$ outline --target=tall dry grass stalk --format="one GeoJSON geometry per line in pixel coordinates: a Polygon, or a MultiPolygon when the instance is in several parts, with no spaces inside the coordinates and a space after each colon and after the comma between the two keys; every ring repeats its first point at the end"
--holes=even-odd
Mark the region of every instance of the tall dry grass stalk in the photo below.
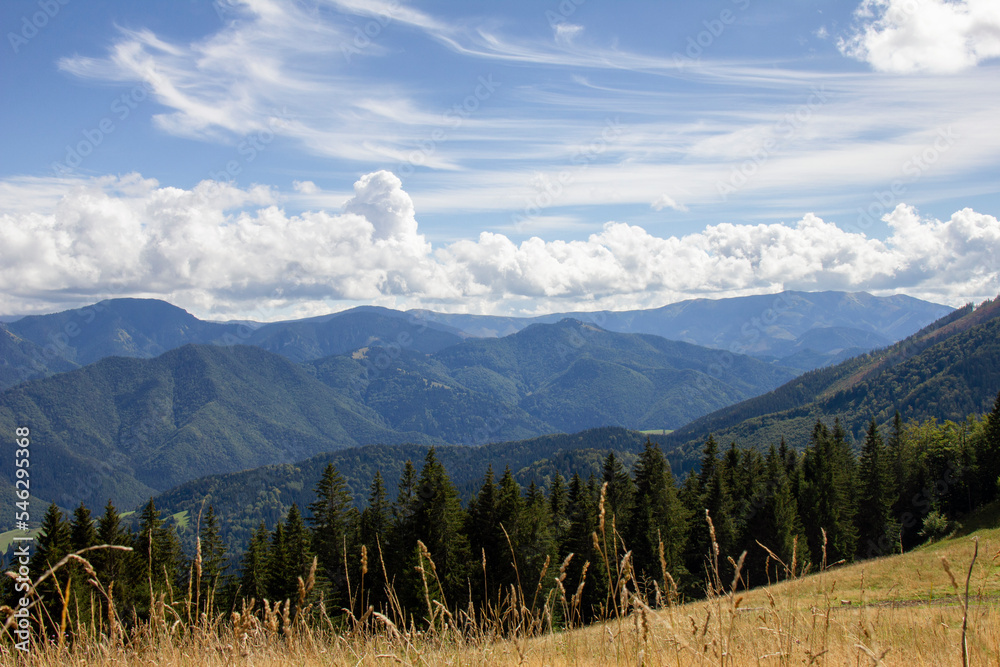
{"type": "MultiPolygon", "coordinates": [[[[150,597],[150,618],[123,623],[114,607],[114,582],[98,581],[84,551],[68,555],[33,583],[57,577],[63,612],[55,619],[46,617],[36,595],[32,606],[33,642],[28,657],[12,649],[10,608],[0,644],[0,664],[14,664],[17,660],[42,667],[61,665],[301,665],[356,664],[571,665],[594,664],[667,665],[944,665],[994,665],[1000,661],[1000,549],[992,559],[979,559],[980,540],[976,543],[962,589],[948,558],[967,560],[968,551],[916,552],[832,570],[824,565],[811,577],[797,571],[797,543],[788,564],[763,545],[759,546],[775,564],[775,581],[750,590],[742,574],[747,553],[727,560],[734,575],[723,578],[711,515],[705,514],[711,537],[705,600],[683,604],[659,541],[660,578],[647,586],[637,580],[632,554],[617,537],[595,540],[605,571],[613,574],[602,618],[584,627],[588,612],[582,606],[592,564],[585,561],[574,589],[567,578],[573,554],[550,574],[548,560],[529,596],[522,589],[520,577],[483,609],[454,609],[441,594],[441,581],[431,552],[420,543],[418,569],[423,593],[424,618],[407,615],[391,582],[386,585],[384,607],[368,606],[365,594],[370,555],[366,549],[359,553],[361,576],[340,619],[330,619],[322,599],[312,604],[317,562],[299,580],[294,600],[243,600],[238,611],[213,612],[213,590],[202,591],[195,576],[180,601],[169,590],[150,597]],[[78,563],[105,614],[81,615],[68,578],[58,578],[68,563],[78,563]],[[897,582],[908,577],[931,589],[930,598],[897,582]]],[[[988,548],[996,551],[1000,538],[1000,529],[990,534],[988,548]]],[[[614,518],[598,529],[603,538],[614,518]]],[[[379,565],[386,571],[379,546],[379,565]]]]}

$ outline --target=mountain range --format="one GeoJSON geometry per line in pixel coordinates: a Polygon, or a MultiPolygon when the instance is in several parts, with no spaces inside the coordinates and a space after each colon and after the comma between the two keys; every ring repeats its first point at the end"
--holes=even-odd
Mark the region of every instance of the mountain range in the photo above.
{"type": "MultiPolygon", "coordinates": [[[[804,450],[817,419],[830,425],[839,418],[853,444],[861,442],[870,419],[874,418],[887,432],[897,409],[905,420],[946,419],[961,421],[969,414],[989,412],[1000,389],[1000,298],[975,307],[965,306],[893,346],[799,376],[771,392],[726,407],[695,420],[672,433],[647,434],[617,429],[593,429],[569,436],[549,436],[524,441],[499,443],[477,448],[450,446],[437,448],[436,455],[446,466],[466,500],[491,464],[497,474],[507,464],[522,487],[533,482],[548,489],[555,472],[601,475],[601,463],[609,451],[615,451],[627,468],[647,436],[661,444],[676,476],[694,468],[709,434],[724,445],[735,440],[740,446],[766,447],[784,440],[795,449],[804,450]]],[[[407,459],[419,467],[427,447],[401,445],[354,448],[323,454],[293,465],[273,466],[226,475],[215,475],[189,482],[158,497],[156,503],[170,514],[196,514],[202,504],[210,504],[232,524],[226,534],[234,551],[241,550],[253,529],[263,520],[270,525],[294,502],[303,507],[327,463],[333,463],[344,478],[357,506],[363,506],[375,472],[380,471],[391,494],[407,459]]]]}
{"type": "MultiPolygon", "coordinates": [[[[364,307],[321,317],[263,325],[241,322],[207,322],[160,300],[114,299],[83,309],[21,319],[0,326],[0,379],[13,386],[0,393],[0,427],[5,433],[28,423],[37,445],[32,463],[32,494],[69,508],[82,501],[93,507],[111,498],[121,507],[133,507],[146,498],[200,477],[304,460],[323,453],[372,444],[478,445],[609,426],[679,432],[670,437],[675,465],[683,465],[702,425],[734,429],[740,419],[718,426],[727,406],[745,406],[757,396],[811,395],[800,387],[818,387],[816,377],[843,377],[847,372],[836,366],[802,375],[778,361],[795,357],[824,363],[859,346],[878,346],[948,308],[904,297],[879,298],[864,294],[786,294],[709,302],[693,301],[654,311],[608,314],[603,324],[635,329],[675,326],[675,333],[724,347],[710,348],[646,333],[621,333],[593,323],[594,314],[547,323],[519,321],[515,331],[500,338],[471,336],[510,318],[447,316],[364,307]]],[[[945,319],[952,323],[966,317],[965,308],[945,319]]]]}
{"type": "Polygon", "coordinates": [[[896,342],[948,313],[951,308],[904,296],[875,297],[866,293],[820,292],[784,292],[773,295],[684,301],[655,309],[588,313],[557,313],[535,318],[443,314],[424,310],[402,311],[366,306],[312,318],[269,323],[204,321],[166,302],[149,299],[111,299],[83,308],[53,314],[28,316],[0,325],[0,389],[116,356],[150,358],[186,344],[249,344],[301,362],[349,352],[376,342],[430,354],[470,337],[501,337],[540,323],[554,323],[570,317],[613,332],[651,334],[673,340],[755,356],[800,373],[896,342]]]}
{"type": "MultiPolygon", "coordinates": [[[[27,382],[0,393],[0,433],[29,424],[37,446],[32,461],[32,493],[66,507],[97,499],[127,506],[192,478],[275,463],[297,461],[323,452],[372,443],[481,444],[601,426],[672,429],[725,405],[768,391],[794,377],[789,371],[747,356],[731,354],[723,367],[719,351],[647,335],[613,333],[568,318],[556,324],[537,324],[505,338],[466,339],[431,354],[419,352],[420,344],[366,347],[300,364],[252,345],[185,345],[152,358],[109,357],[69,372],[27,382]]],[[[404,343],[424,335],[401,328],[404,343]]],[[[350,333],[348,349],[369,339],[350,333]]],[[[144,350],[158,339],[143,339],[144,350]]],[[[353,313],[352,322],[371,313],[353,313]]]]}

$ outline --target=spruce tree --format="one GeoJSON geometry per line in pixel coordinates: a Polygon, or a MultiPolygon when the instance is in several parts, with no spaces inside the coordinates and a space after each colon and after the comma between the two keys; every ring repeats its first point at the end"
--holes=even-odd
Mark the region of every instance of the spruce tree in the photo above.
{"type": "Polygon", "coordinates": [[[223,590],[225,582],[223,576],[227,566],[227,556],[225,544],[222,540],[219,523],[214,511],[214,507],[210,505],[203,518],[202,524],[199,529],[202,560],[201,570],[202,574],[199,586],[200,593],[202,600],[214,590],[213,597],[223,590]]]}
{"type": "Polygon", "coordinates": [[[718,447],[713,437],[709,436],[703,449],[700,471],[684,494],[692,519],[686,559],[688,570],[693,574],[697,573],[701,581],[708,581],[718,563],[720,576],[724,579],[732,574],[726,557],[738,558],[740,553],[734,553],[736,540],[732,498],[726,479],[729,473],[724,460],[718,457],[718,447]],[[707,518],[711,518],[715,539],[714,544],[707,518]]]}
{"type": "Polygon", "coordinates": [[[1000,392],[998,392],[993,408],[986,419],[986,424],[977,458],[979,462],[980,478],[979,484],[984,502],[989,502],[997,498],[1000,493],[1000,392]]]}
{"type": "Polygon", "coordinates": [[[495,601],[499,581],[498,576],[504,568],[500,565],[510,561],[504,555],[510,552],[500,549],[505,545],[498,512],[498,499],[499,491],[495,483],[492,465],[488,465],[483,481],[478,491],[469,503],[466,520],[466,532],[470,545],[470,551],[475,567],[471,575],[474,582],[473,591],[474,599],[481,604],[495,601]]]}
{"type": "MultiPolygon", "coordinates": [[[[447,603],[457,605],[467,598],[467,578],[470,555],[468,540],[463,530],[465,521],[458,494],[445,469],[436,456],[435,450],[432,446],[428,451],[418,482],[413,514],[416,536],[426,547],[435,564],[436,571],[447,603]]],[[[427,569],[427,577],[432,578],[430,564],[417,554],[417,561],[427,569]]]]}
{"type": "MultiPolygon", "coordinates": [[[[334,606],[343,606],[347,604],[344,554],[354,553],[354,544],[348,544],[352,526],[353,509],[345,481],[332,463],[328,463],[315,489],[316,500],[310,504],[311,546],[317,557],[319,574],[324,588],[330,588],[327,597],[334,606]]],[[[286,540],[290,538],[286,525],[286,540]]]]}
{"type": "Polygon", "coordinates": [[[365,600],[362,600],[362,607],[373,606],[378,610],[384,609],[388,602],[387,593],[387,586],[390,579],[386,579],[387,573],[391,578],[395,565],[394,558],[396,550],[391,540],[392,512],[383,478],[380,471],[376,471],[370,490],[368,504],[361,514],[359,521],[359,541],[364,545],[367,559],[367,571],[365,582],[365,600]]]}
{"type": "Polygon", "coordinates": [[[564,478],[557,470],[553,476],[548,500],[550,517],[552,522],[552,535],[557,548],[562,544],[569,526],[567,514],[567,492],[564,478]]]}
{"type": "MultiPolygon", "coordinates": [[[[70,523],[70,551],[75,552],[87,549],[98,544],[97,532],[89,509],[82,503],[74,510],[70,523]]],[[[87,583],[88,576],[83,566],[77,562],[69,562],[64,569],[64,574],[72,578],[71,598],[78,609],[80,617],[89,618],[91,611],[91,588],[87,583]]],[[[83,554],[85,558],[92,559],[95,553],[90,552],[83,554]]]]}
{"type": "MultiPolygon", "coordinates": [[[[91,561],[102,585],[107,589],[114,583],[113,593],[116,600],[120,604],[133,599],[137,592],[130,584],[129,578],[126,574],[126,569],[132,557],[130,553],[118,550],[102,549],[92,553],[91,561]]],[[[123,529],[120,516],[109,498],[102,515],[97,521],[97,540],[98,544],[132,546],[131,536],[123,529]]],[[[105,608],[103,613],[106,620],[107,609],[105,608]]]]}
{"type": "Polygon", "coordinates": [[[290,574],[288,560],[288,553],[284,535],[285,531],[283,523],[278,522],[271,534],[266,565],[266,598],[273,601],[283,601],[292,597],[296,591],[293,588],[293,583],[290,579],[290,574]]]}
{"type": "Polygon", "coordinates": [[[838,420],[832,433],[818,419],[802,463],[803,478],[799,510],[807,529],[807,536],[812,562],[818,566],[823,565],[824,551],[827,565],[854,558],[857,546],[857,535],[854,523],[856,508],[854,471],[855,463],[838,420]],[[826,543],[823,542],[823,529],[826,533],[826,543]]]}
{"type": "Polygon", "coordinates": [[[610,451],[605,459],[602,472],[603,481],[607,483],[605,507],[608,525],[614,524],[617,528],[622,528],[628,524],[633,504],[633,498],[635,490],[633,481],[614,451],[610,451]]]}
{"type": "Polygon", "coordinates": [[[787,458],[771,445],[765,460],[764,482],[762,494],[754,504],[755,513],[748,523],[748,530],[755,543],[748,550],[748,577],[760,577],[750,581],[751,585],[764,581],[775,581],[789,574],[784,568],[791,568],[796,536],[802,534],[803,530],[798,516],[797,503],[785,463],[787,458]],[[784,566],[772,561],[768,565],[768,553],[757,545],[758,541],[780,559],[784,566]]]}
{"type": "Polygon", "coordinates": [[[859,468],[858,509],[856,520],[858,539],[858,558],[871,558],[891,553],[898,540],[898,530],[892,516],[894,479],[888,453],[874,419],[870,419],[865,441],[863,445],[859,468]]]}
{"type": "Polygon", "coordinates": [[[134,557],[133,561],[137,566],[134,571],[137,576],[136,587],[148,595],[151,587],[153,595],[166,591],[169,585],[174,585],[178,582],[182,555],[179,541],[173,527],[166,527],[151,497],[140,513],[138,533],[134,536],[133,553],[134,557]]]}
{"type": "Polygon", "coordinates": [[[603,555],[594,547],[595,537],[599,533],[598,514],[598,491],[593,477],[585,484],[575,472],[569,483],[568,507],[570,525],[561,554],[563,558],[570,553],[575,554],[567,571],[565,586],[568,596],[572,596],[582,580],[585,565],[586,577],[578,609],[571,609],[571,621],[589,621],[599,616],[603,609],[607,609],[608,580],[603,555]]]}
{"type": "Polygon", "coordinates": [[[664,577],[660,560],[660,546],[668,573],[677,582],[685,580],[688,576],[683,562],[688,530],[689,514],[680,501],[671,469],[658,444],[654,444],[647,438],[644,448],[635,465],[635,488],[634,501],[629,523],[625,528],[628,546],[632,550],[636,573],[642,582],[647,583],[658,580],[662,587],[669,586],[664,577]]]}
{"type": "Polygon", "coordinates": [[[79,506],[75,509],[71,521],[71,528],[70,530],[72,551],[78,551],[94,546],[98,543],[98,535],[92,519],[90,510],[81,502],[79,506]]]}
{"type": "Polygon", "coordinates": [[[258,601],[270,597],[268,592],[269,578],[270,547],[269,535],[263,520],[254,532],[243,556],[240,577],[240,595],[245,599],[254,599],[258,601]]]}
{"type": "Polygon", "coordinates": [[[542,491],[532,480],[525,496],[516,532],[519,546],[518,559],[525,602],[535,609],[535,603],[542,604],[552,586],[558,565],[553,562],[558,556],[552,528],[552,521],[548,503],[542,491]],[[542,575],[547,559],[550,565],[543,580],[542,575]]]}
{"type": "Polygon", "coordinates": [[[314,558],[310,531],[307,528],[297,505],[293,503],[290,508],[285,522],[284,533],[285,561],[287,569],[287,582],[290,598],[298,594],[298,579],[306,580],[314,558]]]}
{"type": "MultiPolygon", "coordinates": [[[[72,551],[71,529],[62,512],[54,502],[47,509],[42,519],[34,553],[29,564],[29,572],[32,582],[37,582],[42,575],[72,551]]],[[[62,609],[61,594],[66,588],[67,570],[58,570],[35,588],[42,600],[43,612],[47,614],[46,623],[49,628],[58,627],[62,609]]]]}

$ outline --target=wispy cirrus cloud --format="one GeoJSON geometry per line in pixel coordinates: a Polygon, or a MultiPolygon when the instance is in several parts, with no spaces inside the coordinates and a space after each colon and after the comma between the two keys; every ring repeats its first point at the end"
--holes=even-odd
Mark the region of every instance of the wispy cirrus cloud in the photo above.
{"type": "MultiPolygon", "coordinates": [[[[645,55],[588,41],[585,27],[569,22],[559,24],[549,37],[511,37],[489,22],[445,20],[398,1],[289,3],[279,0],[238,4],[238,18],[207,37],[184,43],[145,31],[125,31],[104,57],[73,56],[59,62],[64,71],[89,79],[146,82],[165,111],[154,116],[159,129],[173,135],[227,143],[268,126],[281,114],[280,136],[299,152],[357,163],[361,169],[421,170],[420,186],[412,194],[426,213],[481,210],[518,212],[538,200],[537,174],[554,183],[568,169],[573,177],[551,200],[550,207],[630,204],[681,211],[720,206],[726,183],[740,182],[724,201],[771,197],[780,210],[826,208],[839,196],[894,179],[906,161],[944,126],[976,141],[959,142],[933,169],[939,180],[975,175],[997,165],[1000,137],[992,128],[1000,90],[982,83],[997,67],[942,78],[882,77],[874,87],[868,74],[796,69],[789,63],[725,62],[709,59],[681,66],[671,55],[645,55]],[[364,59],[391,58],[389,31],[412,30],[462,58],[484,64],[483,75],[497,83],[480,99],[475,76],[451,103],[435,108],[414,85],[355,65],[364,59]],[[364,18],[382,32],[348,63],[342,49],[356,47],[357,27],[345,19],[364,18]],[[526,61],[559,75],[506,81],[503,67],[526,61]],[[592,159],[585,157],[608,121],[617,118],[626,129],[592,159]],[[795,120],[818,90],[823,91],[823,103],[809,107],[806,119],[795,120]],[[815,201],[819,190],[833,194],[826,203],[815,201]],[[660,199],[666,191],[676,207],[660,199]],[[750,179],[738,174],[753,169],[750,179]]],[[[925,177],[923,193],[947,186],[925,177]]],[[[538,214],[567,216],[551,209],[538,214]]]]}

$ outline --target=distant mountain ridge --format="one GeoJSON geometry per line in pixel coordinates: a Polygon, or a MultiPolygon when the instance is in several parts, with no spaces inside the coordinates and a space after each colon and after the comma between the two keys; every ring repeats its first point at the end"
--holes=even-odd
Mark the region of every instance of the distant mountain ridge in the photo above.
{"type": "Polygon", "coordinates": [[[875,297],[865,293],[821,292],[785,292],[776,294],[714,300],[697,299],[648,310],[557,313],[535,318],[443,314],[419,310],[404,312],[378,307],[364,306],[317,317],[266,324],[204,321],[169,303],[150,299],[111,299],[83,308],[46,315],[27,316],[0,327],[0,391],[19,382],[82,366],[110,356],[150,358],[186,344],[251,344],[298,361],[309,361],[374,345],[397,346],[425,353],[436,352],[469,337],[498,337],[519,331],[532,324],[558,322],[569,317],[620,333],[641,333],[750,355],[803,372],[900,340],[949,312],[950,308],[903,296],[875,297]]]}
{"type": "Polygon", "coordinates": [[[534,323],[547,323],[570,317],[595,324],[607,330],[626,333],[649,333],[667,338],[761,357],[801,371],[810,370],[900,340],[950,312],[952,308],[901,295],[876,297],[866,293],[785,291],[777,294],[727,298],[688,300],[653,309],[625,311],[569,312],[529,318],[437,313],[425,310],[407,311],[415,316],[452,326],[474,336],[505,336],[534,323]]]}

